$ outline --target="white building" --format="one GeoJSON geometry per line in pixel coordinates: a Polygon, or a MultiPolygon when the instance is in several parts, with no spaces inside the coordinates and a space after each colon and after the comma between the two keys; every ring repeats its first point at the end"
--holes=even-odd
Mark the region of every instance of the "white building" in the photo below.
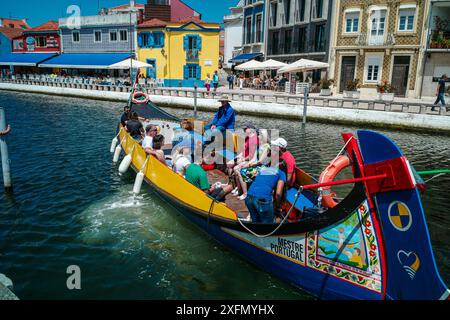
{"type": "Polygon", "coordinates": [[[230,8],[231,14],[224,16],[225,43],[224,44],[224,61],[223,66],[226,68],[231,68],[232,64],[228,61],[240,53],[242,49],[243,21],[243,12],[244,0],[240,0],[236,6],[230,8]]]}

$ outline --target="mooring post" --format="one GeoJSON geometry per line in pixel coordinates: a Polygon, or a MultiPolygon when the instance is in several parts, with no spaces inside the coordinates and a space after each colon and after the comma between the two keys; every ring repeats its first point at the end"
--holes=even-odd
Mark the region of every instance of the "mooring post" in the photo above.
{"type": "Polygon", "coordinates": [[[5,136],[10,131],[10,127],[7,128],[4,108],[0,106],[0,150],[2,166],[3,178],[5,190],[7,192],[12,192],[12,185],[10,171],[10,162],[5,136]]]}
{"type": "Polygon", "coordinates": [[[304,88],[304,101],[303,118],[303,125],[306,124],[307,106],[309,90],[309,88],[307,84],[304,88]]]}
{"type": "Polygon", "coordinates": [[[194,119],[197,119],[197,85],[195,82],[194,87],[194,119]]]}

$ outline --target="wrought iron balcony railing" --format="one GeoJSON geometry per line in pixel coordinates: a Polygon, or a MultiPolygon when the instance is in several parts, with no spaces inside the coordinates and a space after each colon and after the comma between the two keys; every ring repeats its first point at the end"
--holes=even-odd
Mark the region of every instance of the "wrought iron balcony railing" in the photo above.
{"type": "Polygon", "coordinates": [[[356,38],[355,44],[359,46],[390,46],[395,45],[395,37],[393,33],[386,33],[379,35],[373,35],[365,33],[361,33],[357,35],[357,40],[356,38]]]}
{"type": "Polygon", "coordinates": [[[199,50],[197,49],[189,49],[187,50],[186,51],[186,60],[198,60],[199,58],[199,50]]]}

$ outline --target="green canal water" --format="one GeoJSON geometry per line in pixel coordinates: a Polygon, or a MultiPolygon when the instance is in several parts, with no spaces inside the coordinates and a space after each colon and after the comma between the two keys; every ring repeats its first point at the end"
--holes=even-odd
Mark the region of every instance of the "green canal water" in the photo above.
{"type": "MultiPolygon", "coordinates": [[[[110,145],[122,107],[120,103],[18,93],[0,92],[0,105],[6,108],[7,118],[14,129],[7,139],[10,154],[14,193],[11,197],[0,191],[0,271],[13,279],[15,293],[22,299],[264,299],[313,299],[310,295],[300,291],[263,272],[220,245],[192,224],[145,186],[141,196],[134,198],[131,193],[134,177],[132,171],[120,177],[111,162],[110,145]],[[66,270],[69,265],[78,265],[81,269],[81,290],[68,290],[66,286],[66,270]]],[[[280,135],[287,139],[300,167],[317,176],[342,147],[340,132],[354,130],[358,128],[338,125],[309,123],[303,131],[299,121],[281,120],[237,116],[237,126],[251,121],[258,127],[280,130],[280,135]]],[[[448,207],[450,187],[450,175],[431,181],[423,200],[438,268],[445,283],[450,283],[450,217],[448,207]]],[[[450,137],[446,136],[406,132],[382,131],[395,140],[418,170],[450,167],[450,137]]],[[[166,109],[179,116],[193,116],[190,110],[166,109]]],[[[210,119],[212,114],[198,113],[203,118],[210,119]]]]}

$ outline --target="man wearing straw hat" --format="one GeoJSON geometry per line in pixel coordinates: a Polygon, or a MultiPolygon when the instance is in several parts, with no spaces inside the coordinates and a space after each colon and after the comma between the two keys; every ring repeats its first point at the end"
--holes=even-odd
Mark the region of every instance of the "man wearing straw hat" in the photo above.
{"type": "Polygon", "coordinates": [[[225,135],[226,130],[234,130],[235,124],[235,112],[231,105],[229,104],[230,100],[229,101],[228,95],[224,94],[219,99],[221,105],[212,122],[204,126],[205,132],[205,144],[212,143],[212,138],[215,132],[220,132],[225,135]]]}

